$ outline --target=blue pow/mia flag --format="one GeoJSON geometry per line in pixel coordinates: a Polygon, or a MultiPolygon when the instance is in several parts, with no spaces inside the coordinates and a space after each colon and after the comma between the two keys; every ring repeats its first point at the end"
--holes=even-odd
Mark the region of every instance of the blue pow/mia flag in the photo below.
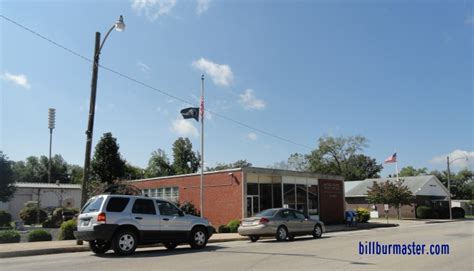
{"type": "Polygon", "coordinates": [[[188,108],[182,109],[180,112],[182,115],[184,119],[194,118],[197,121],[199,121],[199,108],[190,107],[188,108]]]}

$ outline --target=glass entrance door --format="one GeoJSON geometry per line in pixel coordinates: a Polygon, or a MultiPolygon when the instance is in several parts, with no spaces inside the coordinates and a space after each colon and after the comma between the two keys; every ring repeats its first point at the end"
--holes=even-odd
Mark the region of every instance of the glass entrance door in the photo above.
{"type": "Polygon", "coordinates": [[[258,213],[259,211],[259,196],[247,196],[247,217],[250,217],[258,213]]]}

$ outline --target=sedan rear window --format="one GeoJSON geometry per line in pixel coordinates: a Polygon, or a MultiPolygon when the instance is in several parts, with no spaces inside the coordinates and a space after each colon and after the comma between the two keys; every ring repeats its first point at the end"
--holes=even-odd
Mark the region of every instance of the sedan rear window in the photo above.
{"type": "Polygon", "coordinates": [[[275,215],[275,213],[279,210],[275,209],[267,209],[269,210],[265,210],[255,215],[257,217],[262,217],[264,216],[271,217],[275,215]]]}
{"type": "Polygon", "coordinates": [[[81,213],[86,213],[99,211],[101,206],[104,199],[104,197],[98,197],[88,201],[81,211],[81,213]]]}

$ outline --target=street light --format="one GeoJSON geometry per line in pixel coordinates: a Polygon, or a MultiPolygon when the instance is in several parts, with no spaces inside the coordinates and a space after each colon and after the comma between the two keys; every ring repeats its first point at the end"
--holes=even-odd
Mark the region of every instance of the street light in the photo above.
{"type": "Polygon", "coordinates": [[[451,204],[452,206],[451,199],[450,181],[450,164],[457,160],[462,159],[466,159],[464,160],[468,161],[468,156],[463,157],[459,157],[451,161],[450,160],[448,155],[447,157],[447,169],[448,187],[448,191],[449,209],[449,219],[452,220],[452,215],[451,204]]]}
{"type": "Polygon", "coordinates": [[[125,27],[122,14],[119,18],[113,25],[106,34],[102,42],[100,42],[100,32],[96,32],[95,37],[95,42],[94,59],[91,86],[90,106],[89,109],[88,125],[86,133],[87,137],[85,153],[84,170],[82,186],[81,199],[81,206],[83,206],[87,199],[87,188],[89,179],[91,154],[93,131],[94,122],[95,106],[97,86],[98,72],[99,62],[99,58],[102,48],[110,33],[114,29],[120,32],[124,31],[125,27]]]}

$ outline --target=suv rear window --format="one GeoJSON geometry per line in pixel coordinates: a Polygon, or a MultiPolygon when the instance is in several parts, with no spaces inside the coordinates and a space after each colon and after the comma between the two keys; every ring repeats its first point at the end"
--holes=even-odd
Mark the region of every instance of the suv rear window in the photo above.
{"type": "Polygon", "coordinates": [[[142,199],[136,199],[132,211],[133,213],[144,214],[156,214],[154,203],[152,200],[142,199]]]}
{"type": "Polygon", "coordinates": [[[104,199],[105,198],[101,196],[89,201],[83,208],[81,212],[82,213],[87,213],[92,212],[99,211],[100,208],[104,199]]]}
{"type": "Polygon", "coordinates": [[[125,208],[130,200],[129,198],[119,197],[113,197],[109,199],[106,209],[107,212],[122,212],[125,208]]]}

